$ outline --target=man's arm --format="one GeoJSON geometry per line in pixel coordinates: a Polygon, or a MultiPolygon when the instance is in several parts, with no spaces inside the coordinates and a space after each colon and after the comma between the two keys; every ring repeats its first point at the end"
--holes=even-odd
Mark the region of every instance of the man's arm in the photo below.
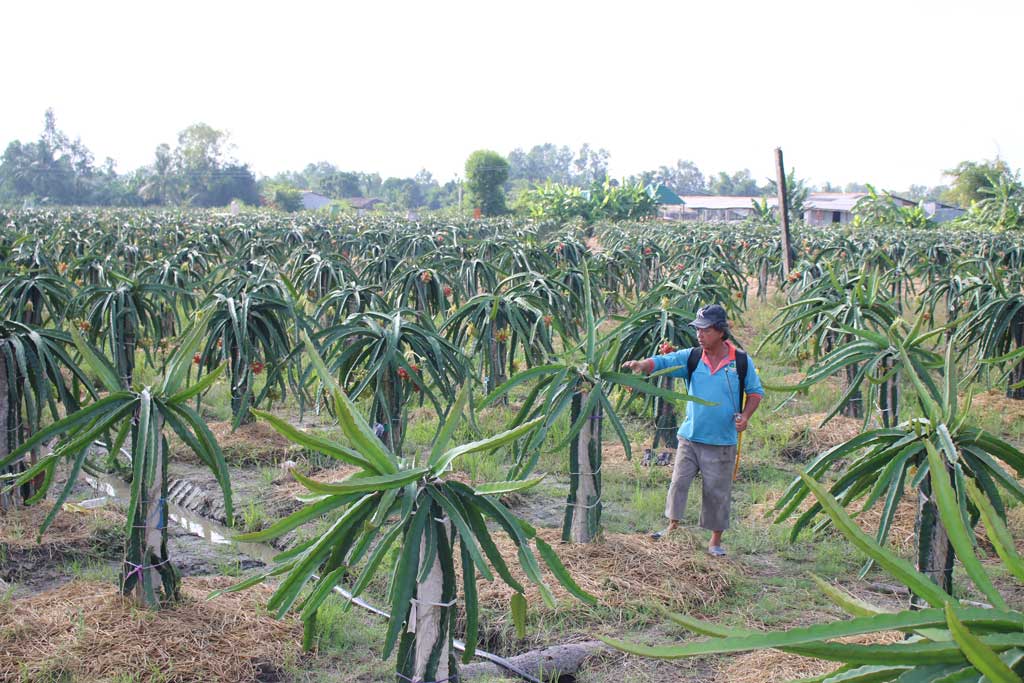
{"type": "Polygon", "coordinates": [[[751,417],[757,409],[762,399],[762,394],[747,394],[744,409],[740,415],[736,419],[736,427],[738,432],[744,431],[747,427],[751,417]]]}

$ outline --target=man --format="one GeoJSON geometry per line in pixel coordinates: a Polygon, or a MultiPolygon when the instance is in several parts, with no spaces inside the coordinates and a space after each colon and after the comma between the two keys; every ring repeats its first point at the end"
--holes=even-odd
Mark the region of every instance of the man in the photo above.
{"type": "Polygon", "coordinates": [[[677,366],[669,375],[684,378],[692,396],[714,403],[708,406],[691,402],[687,407],[687,415],[678,432],[679,440],[665,514],[669,521],[668,528],[651,536],[656,539],[677,529],[685,509],[689,488],[697,472],[702,473],[702,507],[699,525],[712,532],[708,552],[715,556],[727,555],[722,543],[722,534],[729,525],[732,483],[739,433],[746,429],[763,396],[763,389],[752,361],[729,341],[730,332],[725,310],[721,305],[713,304],[700,309],[691,325],[696,328],[699,347],[624,363],[623,367],[631,372],[648,374],[677,366]]]}

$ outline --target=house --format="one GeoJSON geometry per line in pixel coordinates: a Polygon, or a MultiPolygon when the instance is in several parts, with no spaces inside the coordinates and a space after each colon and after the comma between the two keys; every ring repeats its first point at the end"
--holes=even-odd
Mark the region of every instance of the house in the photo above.
{"type": "Polygon", "coordinates": [[[965,209],[952,205],[950,205],[935,201],[925,201],[922,205],[925,212],[929,219],[937,223],[942,223],[956,219],[966,213],[965,209]]]}
{"type": "MultiPolygon", "coordinates": [[[[681,197],[683,204],[682,210],[676,217],[683,220],[695,220],[709,222],[722,222],[741,221],[755,214],[754,204],[762,201],[762,197],[744,196],[688,195],[681,197]]],[[[775,209],[778,203],[776,198],[768,196],[765,200],[770,208],[775,209]]]]}
{"type": "MultiPolygon", "coordinates": [[[[853,220],[853,208],[859,200],[869,194],[864,192],[844,193],[816,192],[810,194],[804,204],[804,221],[810,225],[847,224],[853,220]]],[[[925,213],[929,219],[939,223],[949,221],[963,214],[964,210],[954,206],[932,201],[921,203],[925,213]]],[[[901,207],[916,207],[918,202],[898,196],[892,195],[893,203],[901,207]]]]}
{"type": "Polygon", "coordinates": [[[352,208],[356,210],[358,215],[364,215],[366,212],[371,211],[378,205],[384,203],[383,199],[375,198],[353,197],[342,200],[350,205],[352,208]]]}
{"type": "Polygon", "coordinates": [[[645,189],[648,195],[654,200],[657,207],[659,217],[665,219],[677,218],[679,213],[683,210],[684,204],[683,200],[670,188],[662,184],[654,185],[653,183],[648,185],[645,189]]]}
{"type": "Polygon", "coordinates": [[[310,191],[302,191],[302,208],[305,210],[313,210],[322,208],[330,204],[332,200],[329,198],[320,194],[310,191]]]}

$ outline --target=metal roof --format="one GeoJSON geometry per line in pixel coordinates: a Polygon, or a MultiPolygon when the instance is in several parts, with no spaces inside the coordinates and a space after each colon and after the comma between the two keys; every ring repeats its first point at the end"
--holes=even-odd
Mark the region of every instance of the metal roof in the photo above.
{"type": "MultiPolygon", "coordinates": [[[[755,202],[761,203],[762,197],[739,196],[687,195],[681,197],[686,208],[692,210],[706,209],[711,210],[746,209],[752,209],[755,202]]],[[[767,197],[769,207],[777,207],[777,198],[767,197]]]]}

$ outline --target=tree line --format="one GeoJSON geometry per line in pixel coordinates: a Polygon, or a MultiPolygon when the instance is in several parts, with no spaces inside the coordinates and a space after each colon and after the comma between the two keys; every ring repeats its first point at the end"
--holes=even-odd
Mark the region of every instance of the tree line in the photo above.
{"type": "MultiPolygon", "coordinates": [[[[383,177],[378,173],[346,170],[326,161],[308,164],[305,168],[257,179],[248,165],[235,158],[229,132],[201,123],[192,124],[178,134],[176,146],[164,143],[157,146],[152,163],[125,173],[117,173],[115,160],[108,158],[99,163],[80,139],[73,139],[58,128],[52,108],[45,112],[43,132],[35,142],[10,141],[0,160],[0,205],[187,206],[205,207],[224,206],[235,199],[249,205],[266,205],[289,211],[302,208],[301,193],[308,190],[338,201],[355,198],[380,198],[393,208],[412,210],[455,207],[464,197],[458,178],[439,183],[426,168],[409,178],[383,177]]],[[[607,174],[611,152],[584,143],[578,150],[545,142],[527,149],[515,148],[503,158],[507,170],[501,183],[505,194],[516,197],[550,183],[568,187],[589,188],[607,183],[619,184],[607,174]]],[[[663,185],[680,195],[764,196],[775,193],[770,178],[759,184],[748,169],[706,174],[691,160],[678,159],[674,165],[664,165],[624,178],[624,185],[663,185]]],[[[1016,179],[1016,175],[1003,159],[979,162],[965,161],[945,171],[952,183],[935,186],[914,185],[893,193],[912,200],[937,200],[966,207],[985,197],[988,190],[1016,179]]],[[[828,182],[808,190],[868,192],[867,183],[832,184],[828,182]]]]}

